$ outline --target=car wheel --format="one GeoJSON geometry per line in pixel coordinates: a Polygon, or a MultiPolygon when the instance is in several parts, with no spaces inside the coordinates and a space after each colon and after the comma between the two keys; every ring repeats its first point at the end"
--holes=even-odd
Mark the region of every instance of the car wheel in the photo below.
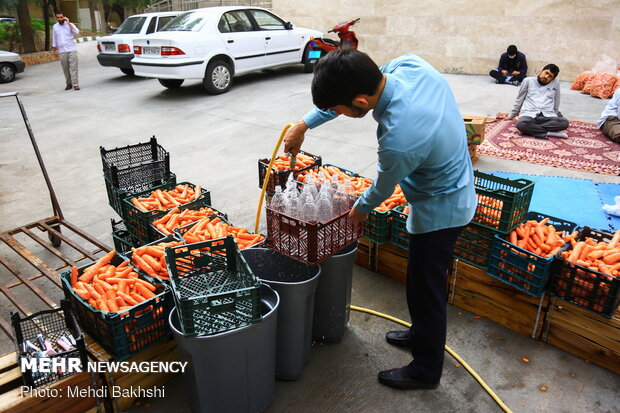
{"type": "Polygon", "coordinates": [[[16,74],[15,68],[11,65],[7,63],[2,63],[4,64],[0,64],[0,83],[7,83],[12,82],[15,78],[15,72],[16,74]]]}
{"type": "Polygon", "coordinates": [[[310,49],[308,45],[305,47],[303,56],[305,57],[303,61],[304,67],[304,72],[307,73],[313,73],[314,69],[316,65],[317,61],[311,61],[308,57],[308,53],[310,49]]]}
{"type": "Polygon", "coordinates": [[[210,63],[207,67],[203,81],[203,84],[208,93],[213,94],[221,94],[227,92],[232,85],[233,77],[230,67],[225,61],[219,60],[210,63]]]}
{"type": "Polygon", "coordinates": [[[120,68],[121,72],[125,74],[125,75],[132,76],[134,75],[134,70],[131,68],[120,68]]]}
{"type": "Polygon", "coordinates": [[[185,79],[158,79],[161,85],[165,87],[170,89],[174,89],[179,87],[183,84],[184,80],[185,79]]]}

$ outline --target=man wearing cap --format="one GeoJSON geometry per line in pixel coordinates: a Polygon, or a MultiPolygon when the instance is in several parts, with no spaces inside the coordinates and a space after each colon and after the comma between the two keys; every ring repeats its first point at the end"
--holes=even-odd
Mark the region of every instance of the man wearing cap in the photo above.
{"type": "Polygon", "coordinates": [[[497,84],[509,83],[518,87],[527,74],[527,63],[525,55],[521,52],[518,51],[516,45],[511,45],[507,47],[507,52],[502,54],[499,61],[498,68],[489,72],[490,76],[494,78],[497,84]]]}

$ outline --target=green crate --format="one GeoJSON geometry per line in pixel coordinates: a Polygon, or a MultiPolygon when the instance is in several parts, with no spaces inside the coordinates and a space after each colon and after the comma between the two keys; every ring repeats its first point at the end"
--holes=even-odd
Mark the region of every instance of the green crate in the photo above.
{"type": "Polygon", "coordinates": [[[457,239],[454,250],[455,257],[471,265],[481,269],[486,270],[488,265],[488,261],[495,236],[498,232],[472,222],[466,226],[457,239]]]}
{"type": "Polygon", "coordinates": [[[172,290],[183,334],[187,337],[214,334],[249,325],[261,319],[260,302],[260,281],[253,273],[238,248],[231,236],[217,240],[207,241],[166,249],[168,268],[172,290]]]}
{"type": "Polygon", "coordinates": [[[403,211],[407,205],[400,205],[392,210],[392,218],[391,239],[391,243],[406,250],[409,250],[410,234],[407,230],[406,226],[408,215],[403,213],[403,211]]]}
{"type": "MultiPolygon", "coordinates": [[[[173,307],[169,288],[162,284],[156,284],[156,296],[129,308],[118,312],[105,312],[95,309],[73,291],[70,282],[70,271],[61,274],[61,281],[65,297],[71,302],[79,321],[79,325],[113,357],[120,361],[125,360],[147,348],[171,336],[171,331],[168,324],[168,316],[173,307]]],[[[126,259],[117,253],[111,261],[111,265],[118,265],[126,259]]],[[[78,277],[82,274],[85,269],[95,262],[78,268],[78,277]]]]}
{"type": "MultiPolygon", "coordinates": [[[[180,213],[189,209],[194,210],[198,210],[202,208],[210,208],[214,210],[214,215],[219,215],[227,220],[227,214],[220,211],[213,207],[209,205],[200,205],[186,204],[178,207],[180,213]]],[[[156,233],[158,237],[162,238],[166,236],[176,232],[173,228],[170,234],[166,234],[156,227],[152,225],[152,222],[162,217],[168,213],[166,211],[162,211],[158,214],[155,214],[152,218],[151,224],[152,230],[156,233]]],[[[184,226],[192,225],[189,223],[184,226]]],[[[196,222],[195,220],[191,223],[196,222]]]]}
{"type": "Polygon", "coordinates": [[[534,188],[534,182],[524,179],[511,180],[480,172],[476,170],[474,174],[474,180],[478,204],[475,214],[472,221],[480,225],[505,234],[511,231],[524,221],[528,211],[534,188]]]}
{"type": "Polygon", "coordinates": [[[366,219],[362,224],[362,236],[375,243],[380,245],[390,240],[390,236],[392,227],[392,211],[380,211],[372,210],[366,219]]]}
{"type": "Polygon", "coordinates": [[[169,184],[172,185],[176,184],[176,174],[171,173],[168,177],[164,178],[136,184],[128,187],[122,188],[115,187],[110,179],[104,174],[104,179],[106,187],[106,191],[108,196],[109,205],[123,218],[123,199],[131,196],[135,194],[150,190],[156,187],[169,184]]]}
{"type": "MultiPolygon", "coordinates": [[[[543,257],[515,245],[506,240],[506,234],[496,234],[494,240],[489,257],[487,270],[487,274],[504,282],[534,297],[539,297],[544,293],[555,256],[543,257]]],[[[565,235],[573,232],[576,227],[575,223],[535,212],[529,212],[526,219],[540,221],[545,218],[549,218],[548,224],[553,226],[559,231],[563,231],[565,235]]]]}
{"type": "MultiPolygon", "coordinates": [[[[168,212],[171,208],[163,211],[159,210],[142,211],[133,205],[130,200],[134,197],[146,197],[152,192],[158,189],[163,190],[170,190],[179,185],[188,185],[194,189],[196,185],[186,182],[182,182],[177,184],[170,184],[162,185],[140,193],[135,194],[123,200],[123,214],[126,226],[129,232],[145,244],[156,240],[161,237],[155,230],[151,223],[157,217],[168,212]]],[[[211,201],[210,192],[203,188],[199,199],[186,204],[186,206],[206,206],[211,205],[211,201]]]]}

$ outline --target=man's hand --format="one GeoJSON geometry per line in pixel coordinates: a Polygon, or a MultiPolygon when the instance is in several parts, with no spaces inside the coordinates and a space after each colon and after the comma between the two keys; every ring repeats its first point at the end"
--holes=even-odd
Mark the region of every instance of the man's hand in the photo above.
{"type": "Polygon", "coordinates": [[[304,135],[308,128],[308,127],[303,120],[299,120],[296,124],[288,129],[285,135],[284,142],[284,153],[290,153],[296,156],[299,152],[304,139],[304,135]]]}
{"type": "Polygon", "coordinates": [[[516,76],[520,75],[520,71],[513,71],[512,74],[512,76],[516,76]]]}
{"type": "Polygon", "coordinates": [[[358,222],[362,222],[366,220],[369,214],[365,214],[360,212],[356,209],[352,208],[349,214],[349,216],[353,221],[358,222]]]}
{"type": "Polygon", "coordinates": [[[58,58],[58,50],[57,48],[53,48],[53,54],[55,58],[58,58]]]}
{"type": "Polygon", "coordinates": [[[508,71],[506,70],[501,70],[501,72],[504,76],[508,75],[508,71]]]}

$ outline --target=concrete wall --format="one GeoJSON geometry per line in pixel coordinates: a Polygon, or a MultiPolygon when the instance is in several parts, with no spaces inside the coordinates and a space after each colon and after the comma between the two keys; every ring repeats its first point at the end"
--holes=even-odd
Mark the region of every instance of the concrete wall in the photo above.
{"type": "Polygon", "coordinates": [[[353,27],[360,41],[359,49],[366,52],[379,64],[402,54],[413,52],[426,59],[443,73],[483,74],[496,67],[499,57],[509,44],[514,44],[527,55],[529,69],[527,75],[533,75],[549,62],[560,66],[560,80],[572,80],[583,71],[592,68],[602,54],[610,55],[620,66],[620,0],[517,0],[510,2],[483,0],[455,0],[451,1],[431,0],[314,0],[310,2],[298,0],[273,0],[273,12],[290,19],[294,24],[320,30],[325,33],[340,21],[360,17],[361,21],[353,27]]]}

